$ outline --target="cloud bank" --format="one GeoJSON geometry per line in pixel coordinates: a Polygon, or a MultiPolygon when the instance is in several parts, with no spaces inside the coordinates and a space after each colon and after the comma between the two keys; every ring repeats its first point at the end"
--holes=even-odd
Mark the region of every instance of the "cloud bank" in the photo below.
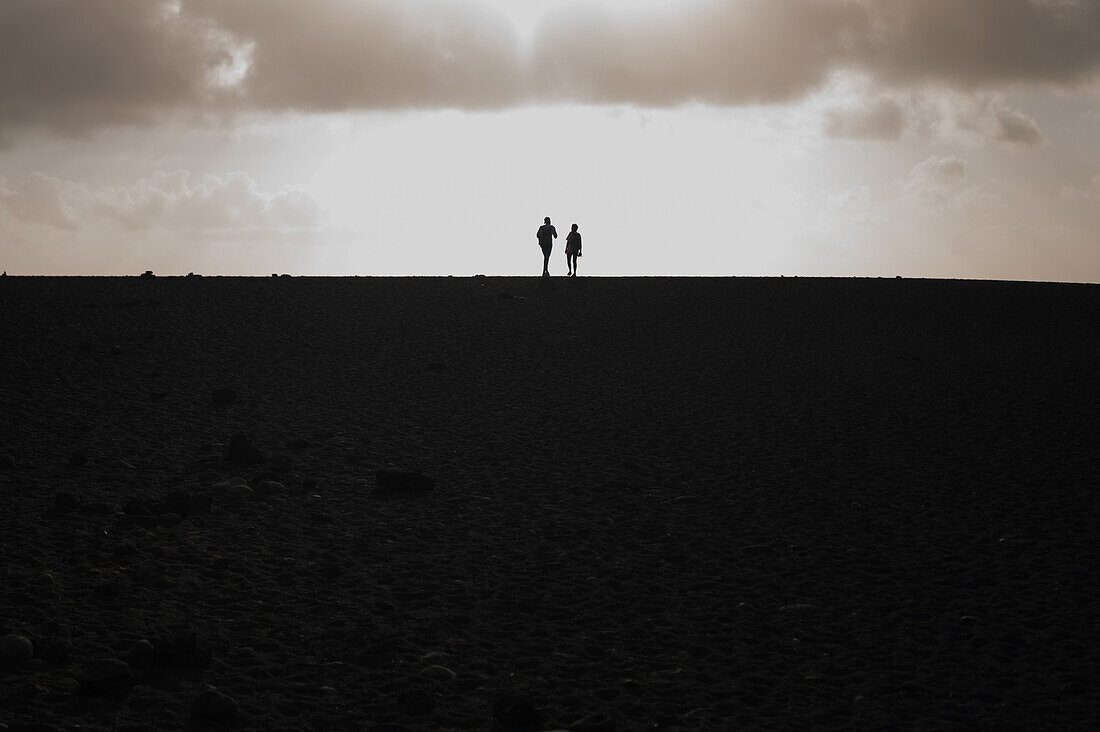
{"type": "MultiPolygon", "coordinates": [[[[429,108],[487,109],[546,102],[619,103],[658,107],[693,102],[728,105],[793,101],[819,88],[830,73],[847,71],[865,76],[885,90],[932,84],[963,91],[1002,89],[1019,85],[1073,85],[1092,79],[1100,66],[1100,0],[689,0],[659,14],[614,14],[579,6],[548,17],[529,45],[522,45],[505,17],[479,4],[438,0],[174,0],[4,0],[0,12],[0,134],[35,128],[75,135],[105,125],[148,122],[166,114],[231,114],[238,111],[301,112],[429,108]]],[[[884,103],[863,118],[837,119],[829,124],[840,136],[889,137],[900,127],[896,111],[884,103]]],[[[1003,139],[1032,145],[1038,132],[1025,120],[1006,115],[1001,121],[1003,139]]]]}
{"type": "Polygon", "coordinates": [[[189,171],[181,171],[159,172],[132,185],[92,187],[82,183],[59,179],[36,172],[17,185],[11,185],[0,176],[0,212],[23,224],[36,225],[71,231],[107,227],[130,231],[169,230],[198,233],[315,231],[323,225],[323,214],[317,203],[300,188],[288,188],[272,193],[263,192],[246,172],[235,172],[223,176],[207,175],[194,182],[189,171]]]}

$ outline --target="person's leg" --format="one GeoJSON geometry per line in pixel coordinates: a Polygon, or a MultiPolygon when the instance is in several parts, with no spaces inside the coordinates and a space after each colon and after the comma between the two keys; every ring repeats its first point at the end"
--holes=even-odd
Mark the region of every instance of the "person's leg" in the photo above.
{"type": "Polygon", "coordinates": [[[571,275],[572,269],[573,255],[567,251],[566,255],[567,261],[567,276],[571,275]]]}
{"type": "Polygon", "coordinates": [[[543,250],[544,256],[544,263],[543,272],[548,274],[548,265],[550,257],[550,251],[546,249],[543,250]]]}
{"type": "Polygon", "coordinates": [[[572,256],[572,271],[574,278],[577,274],[578,264],[578,256],[575,252],[572,256]]]}

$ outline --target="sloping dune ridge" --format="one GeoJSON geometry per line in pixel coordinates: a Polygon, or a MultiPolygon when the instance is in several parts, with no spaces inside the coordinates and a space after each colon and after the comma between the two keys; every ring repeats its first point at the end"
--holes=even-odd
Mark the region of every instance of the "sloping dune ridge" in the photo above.
{"type": "Polygon", "coordinates": [[[0,280],[0,538],[0,723],[92,728],[429,729],[827,729],[1088,728],[1098,719],[1100,470],[1100,287],[1087,285],[885,279],[115,278],[6,278],[0,280]]]}

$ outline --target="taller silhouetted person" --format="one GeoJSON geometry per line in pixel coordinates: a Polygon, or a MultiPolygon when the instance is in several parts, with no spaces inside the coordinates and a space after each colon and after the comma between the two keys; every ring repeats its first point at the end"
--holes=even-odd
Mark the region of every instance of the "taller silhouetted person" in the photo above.
{"type": "Polygon", "coordinates": [[[578,231],[578,226],[575,222],[571,228],[566,240],[566,252],[568,272],[567,276],[575,277],[577,272],[577,261],[581,254],[581,236],[578,231]]]}
{"type": "Polygon", "coordinates": [[[555,228],[551,223],[551,219],[545,216],[544,225],[540,227],[536,235],[544,257],[543,277],[549,277],[548,265],[553,246],[553,240],[558,236],[555,228]]]}

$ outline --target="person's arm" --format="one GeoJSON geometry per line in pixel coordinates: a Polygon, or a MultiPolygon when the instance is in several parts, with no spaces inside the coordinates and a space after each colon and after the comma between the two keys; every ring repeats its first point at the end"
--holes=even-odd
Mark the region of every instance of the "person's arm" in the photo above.
{"type": "Polygon", "coordinates": [[[580,234],[578,232],[577,239],[577,250],[578,254],[580,254],[582,247],[582,238],[580,234]]]}
{"type": "Polygon", "coordinates": [[[553,236],[553,238],[557,239],[557,235],[556,228],[552,226],[551,226],[551,232],[553,236]]]}

